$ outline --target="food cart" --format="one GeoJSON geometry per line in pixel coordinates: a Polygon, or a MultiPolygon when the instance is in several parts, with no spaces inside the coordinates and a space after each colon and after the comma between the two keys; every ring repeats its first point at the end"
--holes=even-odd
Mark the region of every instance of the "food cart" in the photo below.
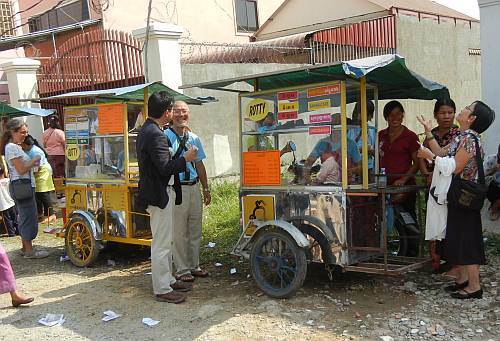
{"type": "Polygon", "coordinates": [[[64,187],[65,197],[64,227],[55,232],[59,236],[65,238],[65,247],[68,257],[74,265],[82,267],[91,265],[97,258],[103,241],[150,246],[152,237],[149,222],[149,215],[136,204],[139,176],[137,158],[135,146],[138,129],[147,117],[147,101],[149,94],[159,91],[166,91],[177,100],[183,100],[190,104],[201,104],[201,101],[179,93],[158,82],[121,88],[69,93],[46,98],[40,100],[66,104],[69,100],[92,104],[72,105],[65,105],[63,116],[66,141],[66,175],[64,187]]]}
{"type": "MultiPolygon", "coordinates": [[[[378,141],[369,141],[369,129],[378,129],[378,101],[385,99],[433,99],[450,96],[446,87],[425,79],[407,69],[403,58],[396,55],[387,55],[345,62],[305,67],[185,86],[216,90],[239,91],[238,119],[240,123],[241,174],[240,179],[241,235],[233,250],[234,254],[249,259],[253,276],[258,286],[269,296],[280,298],[291,296],[303,284],[309,263],[315,262],[324,263],[331,277],[333,267],[339,267],[346,271],[396,275],[421,266],[428,260],[424,258],[400,256],[389,247],[386,212],[386,198],[388,194],[399,194],[416,190],[416,186],[391,187],[379,186],[378,176],[378,141]],[[334,171],[328,182],[314,179],[314,167],[322,167],[329,158],[334,171]],[[357,131],[357,141],[361,140],[360,159],[354,157],[352,129],[357,131]],[[367,100],[373,100],[375,107],[375,119],[370,123],[367,119],[367,100]],[[361,110],[359,122],[354,122],[350,114],[354,102],[359,102],[361,110]],[[329,154],[327,159],[323,160],[323,154],[329,154]]],[[[407,215],[404,223],[416,227],[416,219],[407,215]]]]}

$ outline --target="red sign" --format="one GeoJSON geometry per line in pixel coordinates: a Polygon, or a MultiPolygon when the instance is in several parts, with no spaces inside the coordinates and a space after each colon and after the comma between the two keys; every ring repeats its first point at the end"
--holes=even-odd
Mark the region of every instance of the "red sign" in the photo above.
{"type": "Polygon", "coordinates": [[[330,123],[331,121],[331,115],[328,113],[324,114],[318,114],[310,115],[309,118],[311,124],[318,123],[330,123]]]}
{"type": "Polygon", "coordinates": [[[289,111],[291,112],[278,112],[277,117],[278,120],[284,120],[297,119],[298,117],[298,112],[294,111],[289,111]]]}
{"type": "Polygon", "coordinates": [[[289,91],[287,92],[279,92],[277,93],[277,97],[278,101],[287,100],[297,100],[298,98],[298,91],[289,91]]]}
{"type": "Polygon", "coordinates": [[[309,89],[307,92],[307,96],[308,98],[328,95],[340,93],[340,84],[334,84],[336,85],[331,85],[317,88],[309,89]]]}
{"type": "Polygon", "coordinates": [[[309,135],[324,135],[331,134],[331,126],[312,126],[314,127],[309,127],[309,135]]]}

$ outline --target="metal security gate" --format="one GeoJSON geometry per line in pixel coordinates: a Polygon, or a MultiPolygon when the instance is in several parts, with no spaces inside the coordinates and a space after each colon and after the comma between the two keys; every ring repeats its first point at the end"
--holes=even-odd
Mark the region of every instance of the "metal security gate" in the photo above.
{"type": "MultiPolygon", "coordinates": [[[[59,47],[51,58],[42,64],[38,77],[38,90],[40,98],[48,97],[74,91],[82,91],[112,88],[139,84],[144,82],[144,70],[142,58],[142,50],[139,42],[130,34],[113,30],[98,30],[84,32],[72,38],[59,47]]],[[[42,107],[57,109],[60,114],[62,111],[62,104],[49,101],[42,101],[42,107]]],[[[79,104],[66,101],[64,104],[79,104]]]]}

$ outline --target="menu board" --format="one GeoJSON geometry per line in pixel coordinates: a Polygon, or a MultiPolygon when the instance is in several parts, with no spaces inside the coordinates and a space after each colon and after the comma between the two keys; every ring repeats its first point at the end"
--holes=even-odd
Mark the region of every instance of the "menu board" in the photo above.
{"type": "Polygon", "coordinates": [[[124,129],[124,116],[125,104],[113,104],[111,105],[103,105],[99,106],[98,111],[98,133],[102,135],[110,134],[123,133],[124,129]]]}
{"type": "Polygon", "coordinates": [[[272,150],[270,151],[262,151],[242,152],[243,169],[243,185],[252,186],[258,186],[281,185],[280,167],[280,150],[272,150]]]}

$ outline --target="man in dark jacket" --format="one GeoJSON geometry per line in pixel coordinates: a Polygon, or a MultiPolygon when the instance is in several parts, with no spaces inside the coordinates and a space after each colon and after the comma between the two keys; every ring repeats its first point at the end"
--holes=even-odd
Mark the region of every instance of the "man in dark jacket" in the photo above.
{"type": "Polygon", "coordinates": [[[196,159],[196,150],[191,148],[181,157],[173,160],[168,140],[161,129],[172,119],[172,111],[174,100],[167,92],[158,92],[151,95],[148,102],[148,112],[149,116],[139,131],[136,146],[140,174],[139,187],[139,200],[149,214],[152,234],[151,257],[153,290],[157,301],[173,303],[182,303],[186,298],[180,291],[191,291],[191,284],[180,281],[176,281],[172,274],[173,209],[174,201],[178,206],[182,201],[182,193],[178,174],[186,171],[186,162],[190,162],[196,159]]]}

